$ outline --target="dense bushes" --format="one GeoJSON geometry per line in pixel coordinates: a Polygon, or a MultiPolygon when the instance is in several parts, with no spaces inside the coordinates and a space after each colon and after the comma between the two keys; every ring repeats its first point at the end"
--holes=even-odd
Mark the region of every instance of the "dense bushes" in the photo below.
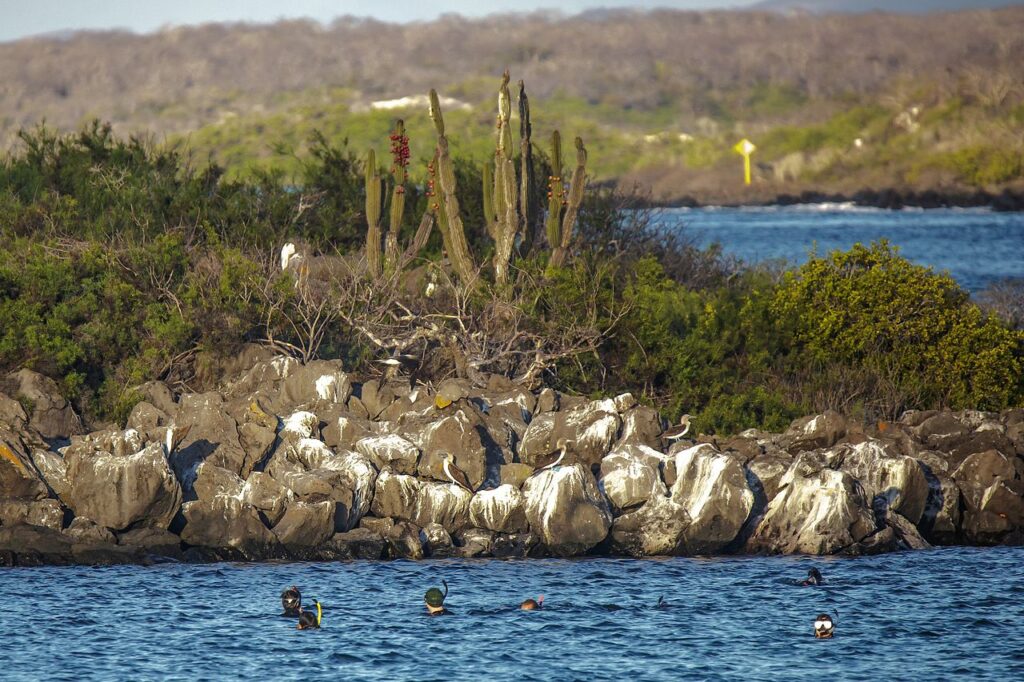
{"type": "MultiPolygon", "coordinates": [[[[1022,404],[1022,335],[981,312],[949,278],[909,264],[885,243],[815,258],[783,277],[729,261],[717,250],[699,250],[678,235],[665,233],[637,199],[602,191],[592,193],[580,216],[575,257],[565,269],[547,269],[543,251],[517,261],[518,270],[538,284],[511,305],[485,287],[465,301],[479,315],[476,340],[511,327],[532,335],[602,330],[584,339],[588,352],[569,354],[540,379],[563,390],[594,394],[630,390],[674,416],[690,411],[703,431],[732,431],[753,426],[780,428],[795,415],[831,407],[869,417],[889,417],[909,407],[953,406],[992,409],[1022,404]]],[[[106,127],[94,126],[75,136],[58,137],[42,130],[23,135],[23,149],[0,164],[0,224],[6,248],[0,253],[0,370],[29,366],[55,378],[88,417],[121,418],[132,403],[131,387],[157,377],[195,390],[216,373],[197,372],[197,359],[233,354],[243,342],[261,342],[345,357],[356,371],[370,371],[380,350],[365,345],[339,315],[312,349],[300,323],[305,292],[280,270],[276,253],[286,239],[301,238],[315,253],[357,255],[365,235],[360,163],[346,150],[316,139],[297,187],[270,173],[247,182],[226,180],[215,165],[192,169],[181,151],[113,137],[106,127]]],[[[491,247],[479,218],[479,174],[472,165],[458,166],[471,246],[479,255],[491,247]]],[[[465,370],[470,348],[432,351],[426,379],[465,370]]],[[[402,286],[405,291],[424,291],[411,283],[445,270],[436,236],[426,260],[402,286]]],[[[323,289],[324,299],[352,304],[346,291],[323,289]]],[[[516,363],[487,364],[487,371],[511,371],[516,363]]],[[[414,309],[430,310],[444,302],[436,296],[414,309]]],[[[422,211],[409,210],[409,230],[422,211]]],[[[370,288],[366,301],[380,299],[370,288]]]]}

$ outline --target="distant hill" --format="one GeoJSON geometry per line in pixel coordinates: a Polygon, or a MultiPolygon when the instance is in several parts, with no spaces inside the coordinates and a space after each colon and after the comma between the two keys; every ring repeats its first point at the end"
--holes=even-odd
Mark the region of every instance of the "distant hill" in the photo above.
{"type": "Polygon", "coordinates": [[[787,12],[804,12],[816,14],[884,12],[904,14],[924,14],[934,12],[950,12],[966,10],[1000,8],[1024,4],[1021,0],[766,0],[753,5],[750,9],[787,12]]]}
{"type": "MultiPolygon", "coordinates": [[[[446,108],[455,153],[482,159],[491,143],[495,82],[505,68],[526,82],[534,113],[535,140],[546,140],[553,126],[586,139],[595,179],[634,178],[666,198],[703,190],[707,197],[734,180],[736,158],[730,149],[740,135],[757,142],[757,174],[781,186],[844,188],[898,184],[928,187],[949,183],[998,188],[1024,177],[1020,154],[1024,124],[1024,7],[923,15],[812,14],[741,11],[686,12],[669,10],[594,12],[572,17],[542,13],[469,19],[451,15],[428,23],[394,24],[348,17],[327,26],[307,21],[285,21],[270,25],[224,24],[172,28],[145,35],[114,31],[25,39],[0,45],[0,151],[17,143],[16,132],[44,121],[57,130],[75,130],[95,117],[111,123],[116,134],[187,141],[200,160],[210,156],[236,174],[276,165],[293,171],[313,129],[337,143],[347,139],[359,154],[385,140],[395,117],[406,117],[417,159],[429,152],[430,125],[420,100],[431,87],[460,103],[446,108]],[[414,103],[395,109],[394,101],[414,103]]],[[[863,7],[869,0],[842,0],[863,7]]]]}

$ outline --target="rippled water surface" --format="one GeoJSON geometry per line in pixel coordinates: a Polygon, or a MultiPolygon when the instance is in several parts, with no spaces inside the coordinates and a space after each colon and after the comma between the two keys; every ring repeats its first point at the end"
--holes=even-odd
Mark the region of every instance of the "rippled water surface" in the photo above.
{"type": "Polygon", "coordinates": [[[289,679],[483,680],[786,679],[846,680],[857,679],[1024,679],[1024,548],[971,549],[955,548],[851,559],[812,559],[803,557],[636,560],[601,559],[500,561],[470,560],[376,563],[162,565],[151,567],[60,567],[0,569],[0,627],[5,641],[0,650],[0,680],[289,679]],[[326,606],[321,631],[296,631],[293,620],[279,617],[281,590],[293,583],[326,606]],[[424,591],[443,577],[450,583],[449,617],[428,617],[421,604],[424,591]],[[815,640],[811,623],[820,611],[839,611],[835,640],[815,640]],[[793,585],[812,565],[820,567],[829,584],[818,588],[793,585]],[[520,600],[545,593],[544,611],[523,613],[515,608],[520,600]],[[659,596],[667,598],[668,608],[656,609],[659,596]]]}
{"type": "Polygon", "coordinates": [[[887,210],[855,207],[844,204],[821,204],[784,207],[674,209],[666,211],[660,219],[667,225],[680,226],[701,245],[719,242],[726,252],[750,262],[780,259],[793,263],[803,263],[813,247],[821,255],[835,249],[846,249],[858,242],[866,244],[885,238],[900,248],[902,255],[917,263],[947,271],[969,291],[978,291],[1000,279],[1024,277],[1024,213],[999,213],[983,209],[887,210]]]}

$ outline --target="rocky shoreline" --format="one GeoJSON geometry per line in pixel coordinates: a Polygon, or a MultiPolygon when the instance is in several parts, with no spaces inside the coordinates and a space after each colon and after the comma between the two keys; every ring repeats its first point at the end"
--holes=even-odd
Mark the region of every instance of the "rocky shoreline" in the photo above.
{"type": "Polygon", "coordinates": [[[866,554],[953,544],[1024,544],[1024,408],[1002,412],[907,412],[897,422],[862,425],[831,412],[797,420],[781,435],[750,430],[729,438],[694,436],[670,444],[661,415],[626,394],[600,401],[516,387],[495,376],[485,389],[452,379],[437,388],[455,402],[440,409],[435,394],[402,378],[354,382],[338,361],[300,362],[249,347],[236,362],[240,369],[215,392],[175,394],[161,382],[146,383],[125,427],[88,432],[51,381],[26,369],[7,378],[9,394],[0,393],[0,565],[148,563],[156,561],[414,559],[433,557],[647,556],[746,553],[866,554]],[[444,468],[449,453],[472,490],[452,484],[444,468]],[[561,463],[544,468],[561,444],[566,448],[561,463]]]}

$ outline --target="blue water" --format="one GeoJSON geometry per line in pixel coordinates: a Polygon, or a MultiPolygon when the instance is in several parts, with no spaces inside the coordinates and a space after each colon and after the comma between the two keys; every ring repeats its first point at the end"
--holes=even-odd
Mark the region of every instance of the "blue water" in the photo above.
{"type": "Polygon", "coordinates": [[[376,563],[162,565],[153,567],[59,567],[0,569],[0,633],[0,680],[306,679],[393,680],[595,680],[742,679],[873,680],[1024,679],[1024,548],[950,548],[852,559],[791,557],[640,560],[466,560],[376,563]],[[294,583],[326,607],[321,631],[295,631],[293,621],[278,616],[280,590],[294,583]],[[427,617],[421,595],[443,577],[450,583],[450,617],[427,617]],[[839,611],[835,639],[815,640],[811,623],[819,612],[839,611]],[[819,588],[793,586],[812,564],[822,570],[829,584],[819,588]],[[547,595],[543,612],[520,612],[513,606],[539,592],[547,595]],[[671,607],[653,608],[663,594],[671,607]]]}
{"type": "Polygon", "coordinates": [[[901,255],[916,263],[949,272],[967,291],[976,292],[1001,279],[1024,277],[1024,213],[1000,213],[982,209],[887,210],[855,207],[844,203],[782,207],[667,209],[660,218],[666,225],[681,225],[685,234],[703,247],[718,241],[726,252],[750,263],[781,259],[793,264],[804,262],[813,248],[822,256],[835,249],[847,249],[857,242],[867,244],[884,238],[900,248],[901,255]]]}

